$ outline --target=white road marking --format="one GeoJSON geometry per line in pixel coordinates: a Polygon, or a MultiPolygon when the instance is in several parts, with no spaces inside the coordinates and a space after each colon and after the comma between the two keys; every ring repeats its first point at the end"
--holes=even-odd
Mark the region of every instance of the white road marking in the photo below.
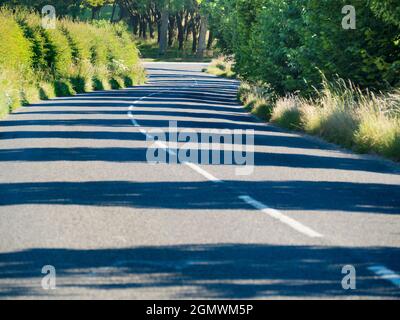
{"type": "MultiPolygon", "coordinates": [[[[244,201],[250,205],[289,226],[297,231],[306,235],[313,238],[319,238],[323,236],[315,231],[305,226],[299,222],[282,214],[282,213],[274,209],[272,209],[250,197],[251,196],[240,196],[239,198],[244,201]]],[[[224,181],[217,178],[199,166],[193,163],[185,162],[183,164],[200,174],[210,181],[214,183],[224,183],[224,181]]],[[[172,155],[176,156],[176,153],[172,150],[165,144],[159,141],[156,144],[166,151],[172,155]]],[[[128,113],[128,116],[132,115],[131,121],[135,127],[140,127],[139,123],[133,118],[133,113],[134,105],[129,107],[130,113],[128,113]]],[[[147,98],[148,97],[160,94],[160,93],[172,91],[172,89],[168,89],[170,90],[165,90],[145,96],[138,100],[134,102],[134,104],[147,98]]],[[[151,139],[152,139],[152,136],[148,134],[146,130],[142,129],[139,129],[142,134],[151,139]]],[[[196,86],[197,82],[193,77],[195,84],[190,86],[191,87],[196,86]]]]}
{"type": "Polygon", "coordinates": [[[206,178],[212,182],[217,183],[223,183],[225,182],[217,178],[211,174],[194,163],[184,162],[184,164],[192,169],[202,175],[206,178]]]}
{"type": "Polygon", "coordinates": [[[262,203],[247,195],[243,195],[238,197],[251,206],[274,218],[287,225],[293,229],[299,232],[312,238],[320,238],[324,236],[317,232],[297,221],[285,215],[277,210],[270,208],[262,203]]]}
{"type": "Polygon", "coordinates": [[[368,270],[372,271],[374,273],[380,278],[390,282],[394,285],[400,288],[400,275],[382,265],[376,265],[368,268],[368,270]]]}
{"type": "Polygon", "coordinates": [[[131,120],[132,124],[136,127],[140,127],[140,126],[135,119],[132,118],[131,120]]]}
{"type": "MultiPolygon", "coordinates": [[[[247,195],[243,195],[238,197],[240,199],[256,209],[257,209],[273,218],[287,225],[293,229],[311,238],[321,238],[324,236],[301,223],[285,215],[279,211],[271,208],[247,195]]],[[[381,278],[390,282],[394,285],[400,288],[400,275],[389,269],[384,266],[377,265],[367,268],[381,278]]],[[[214,176],[194,163],[184,162],[183,164],[189,167],[203,176],[207,179],[215,183],[224,183],[225,181],[219,179],[214,176]]],[[[130,111],[128,114],[134,126],[140,128],[139,131],[147,137],[153,140],[153,138],[146,130],[142,129],[138,122],[134,119],[133,114],[134,105],[129,106],[130,111]]],[[[132,103],[136,104],[149,97],[160,94],[160,93],[172,91],[172,89],[168,90],[163,90],[143,97],[138,100],[132,103]]],[[[156,143],[170,154],[176,155],[175,151],[170,150],[167,145],[159,141],[156,143]]],[[[197,86],[198,84],[194,78],[196,84],[189,87],[197,86]]],[[[127,263],[125,262],[115,264],[117,265],[127,263]]]]}

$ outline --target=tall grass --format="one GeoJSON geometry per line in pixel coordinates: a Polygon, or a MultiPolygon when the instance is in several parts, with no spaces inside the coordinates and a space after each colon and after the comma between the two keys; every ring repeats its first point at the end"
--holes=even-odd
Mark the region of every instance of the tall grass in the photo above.
{"type": "Polygon", "coordinates": [[[307,99],[294,95],[279,98],[274,103],[269,94],[262,93],[257,86],[246,84],[239,90],[241,99],[245,105],[251,105],[253,111],[258,104],[268,102],[273,103],[273,107],[264,113],[264,119],[270,117],[271,121],[287,129],[296,130],[319,136],[329,141],[354,150],[361,153],[376,153],[400,162],[400,91],[377,95],[370,92],[363,92],[351,83],[346,83],[342,79],[332,83],[324,82],[323,89],[317,93],[313,99],[307,99]]]}
{"type": "Polygon", "coordinates": [[[233,69],[234,62],[231,58],[223,56],[218,57],[220,58],[213,59],[211,63],[207,69],[205,71],[208,73],[218,76],[230,78],[235,78],[236,74],[233,69]]]}
{"type": "Polygon", "coordinates": [[[11,11],[5,8],[0,8],[0,117],[5,115],[19,106],[56,96],[66,96],[78,93],[112,88],[116,89],[144,82],[145,74],[139,59],[139,53],[129,32],[123,24],[112,25],[106,22],[98,22],[94,24],[72,21],[68,19],[57,20],[57,29],[42,29],[40,17],[34,13],[23,9],[11,11]]]}
{"type": "Polygon", "coordinates": [[[272,114],[276,97],[275,95],[269,86],[261,83],[253,84],[243,81],[238,91],[238,98],[243,102],[246,109],[247,110],[254,115],[263,120],[268,121],[271,119],[272,114]]]}

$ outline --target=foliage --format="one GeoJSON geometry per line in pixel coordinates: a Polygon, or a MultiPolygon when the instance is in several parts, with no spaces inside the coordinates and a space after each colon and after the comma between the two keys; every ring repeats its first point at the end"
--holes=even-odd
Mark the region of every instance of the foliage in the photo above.
{"type": "Polygon", "coordinates": [[[144,78],[144,71],[140,64],[138,51],[127,29],[121,25],[99,24],[95,25],[87,23],[73,21],[68,18],[57,20],[57,29],[42,29],[40,16],[30,11],[21,9],[16,10],[0,9],[0,115],[2,116],[19,106],[55,96],[65,96],[97,89],[118,88],[143,82],[144,78]]]}
{"type": "Polygon", "coordinates": [[[251,81],[261,81],[271,84],[280,95],[298,91],[305,95],[314,93],[314,87],[321,88],[323,74],[330,80],[339,77],[350,80],[362,88],[368,88],[376,91],[398,86],[400,82],[400,45],[399,4],[393,0],[374,1],[356,0],[352,2],[356,9],[357,25],[356,30],[343,30],[342,25],[342,9],[348,2],[341,0],[213,0],[214,12],[211,19],[212,25],[218,35],[219,46],[225,51],[234,54],[236,62],[235,69],[241,76],[251,81]]]}

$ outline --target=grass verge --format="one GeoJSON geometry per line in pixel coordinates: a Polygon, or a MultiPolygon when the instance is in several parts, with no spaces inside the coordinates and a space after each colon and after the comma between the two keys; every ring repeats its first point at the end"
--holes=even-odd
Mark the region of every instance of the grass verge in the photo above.
{"type": "Polygon", "coordinates": [[[205,72],[218,76],[229,78],[236,78],[236,74],[233,69],[233,60],[227,57],[221,56],[213,60],[208,68],[203,70],[205,72]]]}
{"type": "Polygon", "coordinates": [[[360,153],[370,153],[380,155],[400,162],[400,91],[395,91],[391,93],[376,95],[370,92],[363,92],[350,83],[340,80],[333,83],[325,82],[323,88],[314,99],[307,99],[292,95],[285,97],[277,97],[272,94],[268,87],[260,85],[251,85],[245,82],[241,86],[239,90],[239,97],[247,110],[264,120],[269,121],[287,129],[300,131],[321,137],[328,141],[353,150],[360,153]]]}

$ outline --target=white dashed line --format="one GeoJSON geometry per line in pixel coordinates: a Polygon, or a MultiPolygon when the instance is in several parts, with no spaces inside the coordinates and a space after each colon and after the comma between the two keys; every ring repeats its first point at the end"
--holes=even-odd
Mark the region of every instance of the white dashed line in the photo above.
{"type": "Polygon", "coordinates": [[[184,162],[184,164],[192,169],[202,175],[206,178],[212,182],[217,183],[224,183],[224,181],[220,180],[197,165],[192,163],[186,162],[184,162]]]}
{"type": "MultiPolygon", "coordinates": [[[[295,230],[310,237],[314,238],[318,238],[323,237],[322,235],[293,219],[286,216],[280,212],[274,209],[272,209],[250,197],[251,196],[240,196],[239,198],[248,204],[261,211],[276,219],[289,226],[295,230]]],[[[199,166],[193,163],[185,162],[183,164],[200,174],[210,181],[214,183],[224,183],[224,181],[217,178],[199,166]]],[[[176,153],[169,148],[166,144],[160,141],[157,141],[157,145],[161,148],[167,151],[170,155],[176,156],[176,153]]],[[[139,124],[134,118],[133,113],[134,105],[129,107],[128,117],[129,116],[134,126],[140,128],[139,124]]],[[[170,91],[172,90],[165,90],[145,96],[138,100],[134,102],[134,104],[147,98],[151,96],[157,95],[161,93],[170,91]]],[[[153,137],[147,133],[147,131],[143,129],[138,130],[148,138],[152,139],[153,137]]],[[[195,86],[198,82],[194,78],[195,86]]],[[[193,87],[194,85],[190,86],[193,87]]]]}
{"type": "Polygon", "coordinates": [[[247,195],[239,196],[239,198],[251,206],[259,210],[273,218],[276,219],[292,228],[293,229],[309,237],[314,238],[320,238],[324,236],[317,232],[297,221],[285,215],[277,210],[270,208],[262,203],[258,201],[247,195]]]}
{"type": "MultiPolygon", "coordinates": [[[[294,219],[287,216],[275,209],[273,209],[258,201],[248,195],[243,195],[238,197],[238,198],[254,208],[277,220],[302,234],[312,238],[321,238],[324,236],[294,219]]],[[[387,281],[400,288],[400,275],[382,265],[377,265],[367,268],[378,277],[387,281]]],[[[183,164],[200,174],[210,181],[216,183],[224,183],[225,181],[219,179],[214,176],[194,163],[184,162],[183,164]]],[[[133,115],[134,105],[130,105],[128,115],[131,120],[133,125],[138,128],[141,133],[150,139],[154,139],[153,135],[148,134],[146,130],[142,128],[139,123],[135,120],[133,115]]],[[[145,96],[133,102],[133,104],[136,104],[145,99],[152,96],[171,91],[173,90],[163,90],[146,96],[145,96]]],[[[156,144],[161,148],[166,150],[170,154],[176,156],[176,153],[168,147],[165,143],[158,141],[156,144]]],[[[196,83],[189,87],[198,86],[196,79],[193,79],[196,83]]]]}

